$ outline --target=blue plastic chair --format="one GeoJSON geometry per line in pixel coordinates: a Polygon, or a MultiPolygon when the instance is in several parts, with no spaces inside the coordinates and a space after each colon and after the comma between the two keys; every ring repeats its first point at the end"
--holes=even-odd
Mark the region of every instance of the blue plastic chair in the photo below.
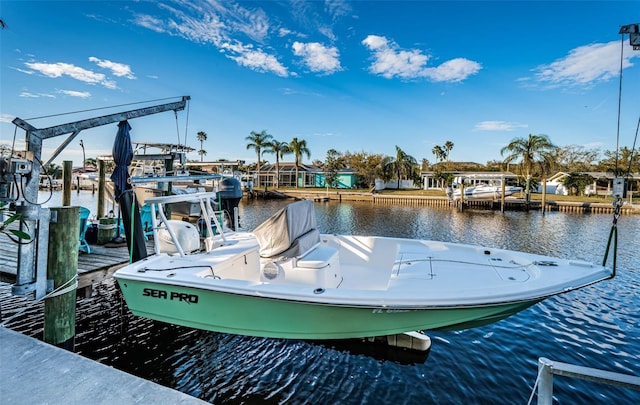
{"type": "Polygon", "coordinates": [[[140,211],[140,217],[144,235],[145,240],[148,240],[148,237],[153,235],[153,228],[154,224],[151,213],[151,206],[146,204],[141,206],[140,211]]]}
{"type": "Polygon", "coordinates": [[[85,239],[85,234],[87,229],[90,225],[88,223],[88,219],[90,214],[90,210],[84,207],[79,207],[80,222],[79,233],[79,240],[80,244],[79,246],[79,250],[83,250],[87,253],[91,253],[89,245],[85,239]]]}

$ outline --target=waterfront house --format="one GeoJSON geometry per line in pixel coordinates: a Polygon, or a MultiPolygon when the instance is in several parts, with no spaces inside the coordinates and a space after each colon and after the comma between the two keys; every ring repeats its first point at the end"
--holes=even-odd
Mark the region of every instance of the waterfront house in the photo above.
{"type": "MultiPolygon", "coordinates": [[[[261,167],[257,187],[275,187],[276,181],[276,173],[279,177],[278,182],[279,187],[296,187],[296,183],[298,188],[314,188],[327,187],[326,180],[327,172],[323,169],[312,165],[298,164],[298,176],[296,180],[296,170],[295,163],[291,162],[280,162],[278,171],[275,164],[266,164],[261,167]]],[[[358,178],[356,171],[352,169],[341,169],[337,171],[337,188],[344,189],[348,189],[353,188],[357,184],[358,178]]]]}

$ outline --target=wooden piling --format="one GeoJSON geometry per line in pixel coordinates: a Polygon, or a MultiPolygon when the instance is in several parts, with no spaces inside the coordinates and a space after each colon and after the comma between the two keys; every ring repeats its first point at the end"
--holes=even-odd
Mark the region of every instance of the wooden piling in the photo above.
{"type": "Polygon", "coordinates": [[[105,187],[106,181],[105,176],[106,164],[103,159],[98,159],[98,192],[97,207],[96,218],[101,218],[105,216],[105,187]]]}
{"type": "Polygon", "coordinates": [[[47,259],[47,278],[53,282],[53,291],[59,291],[69,290],[58,295],[54,294],[45,300],[44,311],[44,341],[73,352],[75,339],[75,314],[77,275],[78,266],[79,232],[80,221],[79,214],[79,207],[60,207],[51,209],[51,222],[49,226],[49,247],[47,259]]]}
{"type": "Polygon", "coordinates": [[[504,213],[505,211],[505,204],[506,198],[505,194],[506,184],[504,174],[501,178],[501,212],[504,213]]]}
{"type": "Polygon", "coordinates": [[[63,185],[62,206],[71,206],[71,199],[72,177],[72,167],[73,161],[63,161],[63,185]]]}
{"type": "Polygon", "coordinates": [[[547,177],[543,178],[542,192],[541,207],[541,211],[542,215],[545,215],[546,207],[546,182],[547,184],[546,178],[547,177]]]}

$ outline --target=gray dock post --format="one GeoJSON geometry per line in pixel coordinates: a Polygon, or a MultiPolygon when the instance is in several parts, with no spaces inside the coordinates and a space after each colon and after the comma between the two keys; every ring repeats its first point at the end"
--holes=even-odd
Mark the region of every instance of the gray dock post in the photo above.
{"type": "Polygon", "coordinates": [[[545,358],[539,358],[538,366],[539,370],[538,399],[538,405],[552,405],[553,401],[553,362],[545,358]]]}

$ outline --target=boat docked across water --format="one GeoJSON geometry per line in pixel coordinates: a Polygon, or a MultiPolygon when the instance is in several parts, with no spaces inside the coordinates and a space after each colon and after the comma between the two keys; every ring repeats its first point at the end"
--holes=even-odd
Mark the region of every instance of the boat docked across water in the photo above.
{"type": "Polygon", "coordinates": [[[158,219],[154,227],[155,254],[118,270],[115,274],[128,307],[135,315],[183,326],[228,333],[275,338],[336,339],[393,335],[411,331],[463,329],[494,322],[505,318],[549,297],[581,288],[614,276],[611,269],[587,262],[484,247],[435,241],[369,236],[322,234],[318,230],[312,201],[300,201],[286,206],[251,232],[225,230],[211,204],[215,193],[199,193],[186,196],[156,197],[147,200],[158,219]],[[166,219],[164,205],[179,202],[185,198],[199,200],[204,218],[202,230],[192,223],[166,219]]]}
{"type": "MultiPolygon", "coordinates": [[[[464,199],[469,200],[497,200],[501,198],[503,193],[502,185],[495,185],[480,183],[472,186],[464,187],[464,199]]],[[[504,190],[504,196],[510,196],[523,190],[523,187],[505,185],[504,190]]],[[[451,199],[458,200],[461,198],[462,192],[461,188],[452,189],[451,199]]]]}

